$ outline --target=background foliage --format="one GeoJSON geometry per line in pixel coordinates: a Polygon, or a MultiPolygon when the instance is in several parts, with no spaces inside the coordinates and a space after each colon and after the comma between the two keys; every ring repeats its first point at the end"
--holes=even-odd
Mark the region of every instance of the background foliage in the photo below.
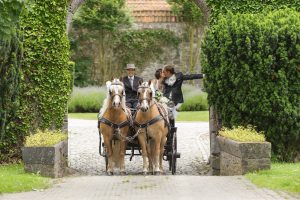
{"type": "Polygon", "coordinates": [[[216,106],[218,112],[220,113],[225,126],[242,125],[252,124],[266,133],[267,139],[272,142],[273,151],[278,155],[280,160],[292,161],[299,150],[300,134],[300,36],[300,14],[294,10],[288,9],[259,14],[240,14],[234,15],[230,13],[226,15],[221,15],[217,23],[208,32],[203,48],[204,53],[203,60],[203,71],[207,74],[206,83],[209,104],[216,106]]]}
{"type": "Polygon", "coordinates": [[[192,73],[196,73],[196,70],[200,68],[199,58],[200,56],[201,43],[203,39],[205,32],[204,18],[204,14],[202,11],[194,1],[186,0],[167,0],[172,6],[172,10],[177,17],[181,23],[185,25],[185,29],[184,33],[182,37],[182,43],[181,54],[181,60],[180,67],[182,72],[192,73]]]}
{"type": "Polygon", "coordinates": [[[212,24],[216,23],[219,14],[225,14],[229,12],[236,13],[260,13],[265,10],[269,10],[269,11],[281,9],[287,7],[291,8],[295,8],[296,10],[300,11],[300,1],[298,0],[238,0],[240,1],[226,0],[219,1],[213,0],[205,0],[211,10],[211,13],[210,20],[212,24]]]}
{"type": "Polygon", "coordinates": [[[141,69],[146,66],[151,59],[157,59],[162,52],[164,47],[173,48],[178,46],[178,38],[172,32],[163,30],[130,30],[131,21],[130,16],[124,8],[124,0],[113,0],[115,1],[103,0],[99,1],[95,0],[87,0],[82,6],[75,18],[74,23],[74,28],[70,38],[71,42],[72,58],[76,63],[75,78],[75,86],[101,85],[114,76],[120,77],[124,71],[123,70],[127,63],[132,62],[141,69]]]}
{"type": "Polygon", "coordinates": [[[20,103],[19,98],[21,74],[21,61],[23,49],[22,48],[22,34],[19,29],[19,18],[23,10],[24,4],[21,0],[0,1],[0,163],[6,161],[17,154],[15,150],[19,148],[22,144],[23,139],[23,135],[15,131],[15,127],[18,126],[20,120],[17,114],[20,103]]]}
{"type": "MultiPolygon", "coordinates": [[[[72,113],[83,113],[88,112],[93,113],[98,112],[102,105],[103,101],[106,96],[106,88],[104,87],[89,86],[89,87],[82,88],[74,87],[70,100],[68,104],[69,112],[72,113]]],[[[180,107],[180,111],[201,111],[208,110],[207,94],[202,92],[199,88],[194,87],[190,85],[184,85],[183,88],[184,100],[185,100],[184,104],[180,107]]]]}

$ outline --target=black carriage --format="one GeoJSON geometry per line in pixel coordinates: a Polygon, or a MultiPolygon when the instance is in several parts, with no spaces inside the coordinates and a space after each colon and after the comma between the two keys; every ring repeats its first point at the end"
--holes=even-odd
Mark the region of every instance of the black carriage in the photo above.
{"type": "MultiPolygon", "coordinates": [[[[170,120],[170,126],[169,131],[167,135],[167,140],[165,145],[164,152],[163,160],[168,161],[169,165],[169,171],[171,171],[173,175],[176,174],[176,170],[177,158],[180,158],[180,154],[177,150],[177,127],[175,127],[175,122],[174,120],[170,120]]],[[[131,126],[129,129],[129,136],[127,139],[126,155],[131,157],[130,158],[130,162],[134,156],[141,156],[141,148],[139,144],[139,142],[136,136],[137,136],[135,129],[131,126]]],[[[103,142],[102,141],[102,137],[100,133],[99,136],[99,140],[100,138],[99,147],[99,154],[104,157],[105,161],[106,169],[107,169],[108,162],[108,158],[106,154],[106,149],[103,142]]],[[[133,113],[136,111],[132,109],[133,113]]]]}

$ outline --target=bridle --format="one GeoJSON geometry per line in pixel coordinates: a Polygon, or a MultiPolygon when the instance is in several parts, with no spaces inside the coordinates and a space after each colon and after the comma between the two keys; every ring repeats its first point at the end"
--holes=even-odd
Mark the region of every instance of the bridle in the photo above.
{"type": "MultiPolygon", "coordinates": [[[[124,94],[124,92],[121,94],[118,93],[111,95],[112,93],[113,92],[109,90],[109,93],[112,100],[115,96],[119,96],[121,100],[125,95],[124,94]]],[[[116,86],[122,86],[123,87],[122,83],[120,82],[115,82],[110,84],[112,85],[111,86],[115,85],[116,86]]]]}
{"type": "MultiPolygon", "coordinates": [[[[146,98],[142,97],[138,99],[140,100],[139,101],[140,103],[145,100],[147,101],[150,106],[150,103],[152,99],[147,97],[146,98]]],[[[142,85],[137,88],[139,89],[148,89],[152,92],[150,87],[148,86],[142,86],[142,85]]]]}

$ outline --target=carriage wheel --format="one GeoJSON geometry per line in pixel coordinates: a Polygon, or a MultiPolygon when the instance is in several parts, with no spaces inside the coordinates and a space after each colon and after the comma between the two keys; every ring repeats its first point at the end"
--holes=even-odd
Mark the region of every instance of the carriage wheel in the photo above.
{"type": "MultiPolygon", "coordinates": [[[[169,136],[167,142],[167,149],[166,147],[167,154],[167,158],[169,165],[169,171],[173,170],[172,169],[172,141],[173,137],[169,136]]],[[[173,134],[174,133],[170,134],[173,135],[173,134]]]]}
{"type": "Polygon", "coordinates": [[[172,140],[172,155],[171,159],[172,171],[173,176],[176,172],[176,166],[177,162],[176,164],[177,156],[177,136],[176,132],[174,132],[172,140]]]}

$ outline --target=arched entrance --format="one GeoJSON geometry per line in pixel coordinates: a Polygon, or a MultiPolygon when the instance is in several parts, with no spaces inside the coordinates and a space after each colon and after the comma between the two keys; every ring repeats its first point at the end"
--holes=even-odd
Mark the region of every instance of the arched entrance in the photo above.
{"type": "MultiPolygon", "coordinates": [[[[210,117],[209,126],[205,127],[205,125],[190,125],[196,130],[203,130],[201,129],[207,130],[207,134],[209,128],[209,134],[206,140],[204,136],[200,138],[193,138],[189,141],[182,140],[183,143],[193,143],[193,140],[196,141],[198,147],[200,146],[202,147],[197,150],[202,151],[202,156],[204,155],[208,158],[201,158],[208,162],[210,156],[211,164],[214,170],[212,174],[218,174],[219,167],[218,166],[218,156],[219,152],[216,141],[216,134],[218,127],[218,121],[212,107],[210,110],[210,117]],[[208,144],[210,150],[206,150],[206,143],[208,144]],[[198,144],[202,142],[204,144],[198,144]]],[[[102,172],[96,170],[100,168],[98,165],[100,162],[96,144],[98,144],[98,138],[94,138],[93,141],[94,146],[89,153],[84,151],[80,154],[75,155],[80,149],[76,149],[76,145],[80,148],[80,144],[75,142],[74,147],[70,147],[71,157],[73,152],[75,157],[77,157],[79,161],[72,164],[80,166],[79,162],[80,163],[87,163],[80,167],[85,168],[87,173],[97,174],[102,172]],[[87,158],[86,160],[82,160],[83,157],[87,158]]],[[[69,32],[71,28],[71,24],[73,16],[78,8],[85,0],[73,0],[70,4],[67,17],[67,31],[69,32]]],[[[204,1],[198,0],[197,3],[202,10],[205,11],[207,17],[204,19],[208,19],[209,11],[204,1]]],[[[81,128],[79,127],[73,127],[71,125],[70,129],[75,128],[75,133],[70,137],[73,139],[80,135],[80,131],[76,131],[76,130],[81,128]]],[[[95,128],[89,135],[97,135],[97,130],[95,128]]],[[[86,127],[91,127],[94,125],[86,123],[86,127]]],[[[184,127],[183,130],[187,130],[189,128],[182,125],[184,127]]],[[[186,151],[185,155],[186,154],[193,154],[186,151]]],[[[194,152],[194,149],[190,149],[191,152],[194,152]]],[[[208,25],[208,21],[204,22],[208,25]]],[[[128,163],[128,165],[132,165],[132,163],[128,163]]],[[[187,172],[181,172],[184,173],[189,173],[187,172]]],[[[191,158],[187,160],[192,160],[191,158]]],[[[181,134],[184,135],[184,133],[181,134]]]]}

